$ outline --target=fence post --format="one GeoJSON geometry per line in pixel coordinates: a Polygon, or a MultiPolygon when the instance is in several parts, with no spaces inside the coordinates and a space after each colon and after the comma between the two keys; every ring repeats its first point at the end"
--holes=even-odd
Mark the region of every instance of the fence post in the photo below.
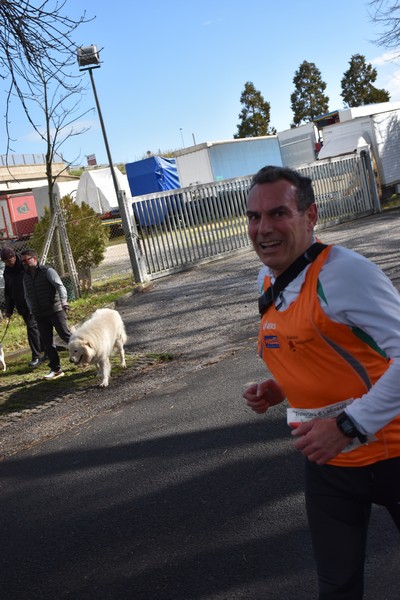
{"type": "Polygon", "coordinates": [[[381,207],[376,180],[371,158],[370,153],[365,150],[361,150],[360,154],[362,161],[365,166],[367,171],[370,184],[370,189],[372,197],[373,205],[374,212],[381,212],[381,207]]]}
{"type": "Polygon", "coordinates": [[[124,232],[135,282],[142,283],[149,281],[149,276],[146,267],[144,257],[140,250],[138,242],[138,233],[136,224],[128,209],[126,194],[124,190],[118,190],[118,203],[124,232]]]}

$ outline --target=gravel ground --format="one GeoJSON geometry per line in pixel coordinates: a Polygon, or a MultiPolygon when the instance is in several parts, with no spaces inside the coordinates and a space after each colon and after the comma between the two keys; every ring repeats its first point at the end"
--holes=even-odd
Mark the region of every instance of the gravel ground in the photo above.
{"type": "MultiPolygon", "coordinates": [[[[167,352],[174,358],[168,363],[154,364],[144,361],[117,378],[111,376],[110,386],[105,389],[98,388],[94,379],[94,385],[80,394],[65,393],[46,403],[42,408],[12,415],[0,421],[0,459],[59,434],[66,429],[73,428],[101,413],[112,410],[121,403],[131,403],[143,400],[146,395],[183,377],[188,377],[193,370],[206,369],[209,364],[228,358],[244,347],[255,344],[258,320],[255,281],[260,264],[252,249],[245,249],[231,256],[195,267],[190,270],[156,280],[141,292],[124,297],[117,306],[125,323],[128,335],[127,351],[136,354],[167,352]]],[[[319,236],[325,243],[337,243],[356,250],[378,263],[399,289],[400,285],[400,208],[320,231],[319,236]]]]}

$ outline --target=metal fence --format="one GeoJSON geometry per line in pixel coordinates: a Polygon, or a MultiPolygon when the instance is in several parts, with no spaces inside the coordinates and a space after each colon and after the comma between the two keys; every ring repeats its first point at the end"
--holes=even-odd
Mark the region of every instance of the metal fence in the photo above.
{"type": "Polygon", "coordinates": [[[318,208],[318,227],[322,228],[380,211],[380,204],[378,196],[377,186],[369,153],[363,152],[359,155],[355,155],[318,161],[312,164],[296,169],[312,179],[314,191],[318,208]]]}
{"type": "MultiPolygon", "coordinates": [[[[178,271],[200,262],[214,259],[246,247],[250,244],[247,233],[246,202],[252,176],[151,194],[131,199],[135,223],[134,234],[138,236],[138,242],[149,278],[152,279],[178,271]]],[[[379,201],[369,155],[356,155],[322,161],[296,169],[312,179],[319,213],[318,228],[328,227],[352,219],[379,211],[379,201]]],[[[121,219],[117,217],[103,223],[110,241],[101,264],[91,271],[91,281],[108,279],[121,274],[132,275],[132,264],[123,232],[121,219]]],[[[34,226],[30,221],[22,218],[14,223],[13,235],[4,230],[0,246],[11,245],[19,252],[30,245],[29,238],[34,226]]],[[[63,255],[57,262],[55,254],[47,257],[47,263],[56,268],[62,275],[71,298],[75,292],[68,262],[63,255]]],[[[4,280],[0,270],[0,309],[2,302],[4,280]]]]}
{"type": "Polygon", "coordinates": [[[169,192],[157,193],[134,199],[133,207],[141,244],[146,260],[147,272],[151,275],[164,274],[173,270],[241,248],[248,244],[245,219],[247,190],[250,184],[251,177],[242,177],[238,179],[204,185],[198,185],[169,192]]]}
{"type": "MultiPolygon", "coordinates": [[[[252,177],[248,176],[175,190],[133,198],[134,213],[139,233],[140,245],[145,256],[148,274],[152,278],[179,270],[197,262],[213,258],[249,245],[247,233],[246,200],[252,177]]],[[[318,227],[322,228],[372,213],[377,209],[375,182],[371,180],[369,156],[354,155],[343,158],[322,161],[296,169],[312,179],[319,213],[318,227]]]]}

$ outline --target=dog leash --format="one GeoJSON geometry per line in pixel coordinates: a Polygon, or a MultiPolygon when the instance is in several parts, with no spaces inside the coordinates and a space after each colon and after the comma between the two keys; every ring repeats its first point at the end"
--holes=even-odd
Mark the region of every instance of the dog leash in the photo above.
{"type": "Polygon", "coordinates": [[[11,319],[11,317],[9,317],[8,320],[5,330],[2,337],[0,341],[0,343],[1,345],[3,341],[8,329],[11,319]]]}

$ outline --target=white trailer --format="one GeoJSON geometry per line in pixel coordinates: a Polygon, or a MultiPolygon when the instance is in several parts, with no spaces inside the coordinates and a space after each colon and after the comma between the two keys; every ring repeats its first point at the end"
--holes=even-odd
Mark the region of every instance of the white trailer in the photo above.
{"type": "Polygon", "coordinates": [[[268,164],[282,166],[282,161],[277,134],[252,138],[245,138],[203,143],[176,151],[174,154],[180,182],[182,188],[198,184],[202,184],[256,174],[260,168],[268,164]]]}
{"type": "Polygon", "coordinates": [[[377,168],[379,181],[383,191],[389,192],[400,187],[400,102],[390,102],[347,109],[338,112],[339,122],[322,128],[323,145],[318,155],[318,159],[330,158],[359,151],[364,148],[369,147],[377,168]]]}
{"type": "Polygon", "coordinates": [[[317,156],[316,152],[318,141],[318,132],[316,126],[311,122],[300,126],[279,132],[277,133],[282,159],[283,165],[292,168],[296,168],[300,166],[309,164],[315,161],[317,156]]]}

